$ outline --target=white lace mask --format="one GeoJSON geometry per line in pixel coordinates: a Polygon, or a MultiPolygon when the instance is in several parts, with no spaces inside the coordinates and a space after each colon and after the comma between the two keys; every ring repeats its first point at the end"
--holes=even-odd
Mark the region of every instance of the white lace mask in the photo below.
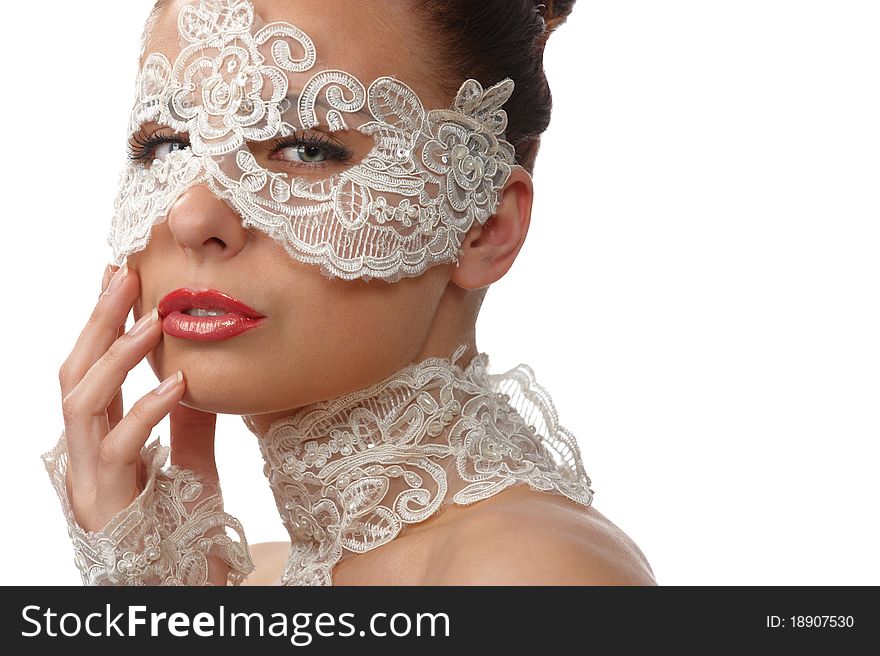
{"type": "Polygon", "coordinates": [[[173,64],[163,53],[148,54],[137,77],[137,94],[129,130],[142,149],[141,160],[131,159],[122,174],[109,241],[117,264],[148,245],[152,226],[165,220],[174,201],[193,185],[203,184],[238,213],[245,228],[257,228],[280,242],[291,256],[304,263],[320,264],[323,274],[348,280],[379,278],[391,282],[420,274],[435,264],[457,261],[462,239],[475,221],[483,225],[497,208],[500,192],[515,165],[513,146],[503,139],[508,117],[502,107],[515,87],[509,78],[485,90],[473,78],[462,83],[451,109],[426,109],[410,87],[391,76],[378,77],[367,87],[352,74],[339,70],[314,70],[318,56],[313,41],[296,26],[285,22],[263,23],[248,0],[200,0],[182,7],[177,18],[181,50],[173,64]],[[278,147],[293,148],[299,157],[318,149],[330,154],[332,166],[297,170],[303,159],[283,171],[264,169],[247,143],[270,140],[278,147]],[[146,140],[140,129],[151,121],[163,127],[156,136],[189,135],[189,146],[154,159],[156,140],[146,140]],[[354,149],[330,135],[351,129],[370,138],[371,148],[352,159],[354,149]]]}

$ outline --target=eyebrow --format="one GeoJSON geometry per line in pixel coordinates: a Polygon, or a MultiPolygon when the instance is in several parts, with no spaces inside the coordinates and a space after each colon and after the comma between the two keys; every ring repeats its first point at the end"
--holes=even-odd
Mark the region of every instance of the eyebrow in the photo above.
{"type": "MultiPolygon", "coordinates": [[[[146,57],[146,43],[155,27],[159,14],[172,0],[157,0],[146,22],[142,38],[141,49],[140,66],[141,68],[146,57]]],[[[327,100],[325,93],[319,93],[315,102],[315,108],[323,110],[324,117],[319,116],[319,124],[323,124],[327,111],[333,109],[327,100]]],[[[359,116],[368,121],[376,120],[365,101],[364,106],[354,112],[341,112],[342,116],[359,116]]],[[[296,112],[298,117],[299,100],[303,89],[293,89],[285,98],[296,112]]],[[[326,61],[318,54],[315,63],[315,69],[326,65],[326,61]]]]}
{"type": "MultiPolygon", "coordinates": [[[[329,103],[326,98],[325,94],[319,94],[316,99],[315,106],[318,111],[318,126],[326,126],[326,112],[334,108],[329,103]]],[[[294,90],[295,94],[288,94],[283,100],[291,102],[291,108],[282,115],[286,121],[290,121],[289,113],[294,113],[296,117],[296,123],[299,124],[299,112],[298,108],[301,91],[294,90]]],[[[359,116],[365,119],[365,121],[372,121],[376,120],[369,109],[366,101],[363,107],[354,112],[340,112],[344,118],[348,116],[359,116]]],[[[141,130],[145,124],[156,121],[148,121],[138,126],[141,130]]]]}
{"type": "MultiPolygon", "coordinates": [[[[319,120],[323,120],[326,115],[326,112],[335,108],[330,105],[326,97],[325,93],[319,93],[315,102],[315,108],[323,111],[323,117],[319,111],[319,120]]],[[[366,100],[364,104],[359,110],[352,112],[347,112],[339,110],[343,117],[350,116],[360,116],[367,120],[376,120],[369,109],[366,100]]],[[[296,111],[298,116],[299,101],[302,90],[293,90],[293,93],[289,93],[284,99],[290,103],[292,108],[296,108],[289,111],[296,111]]]]}

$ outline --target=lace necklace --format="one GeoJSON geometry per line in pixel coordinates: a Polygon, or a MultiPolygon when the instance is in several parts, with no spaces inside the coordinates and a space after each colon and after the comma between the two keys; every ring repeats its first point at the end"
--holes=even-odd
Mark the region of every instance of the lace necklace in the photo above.
{"type": "Polygon", "coordinates": [[[548,392],[536,382],[532,369],[523,363],[502,374],[488,374],[488,354],[478,353],[464,369],[455,363],[468,348],[462,343],[450,359],[432,357],[406,367],[370,387],[330,400],[305,406],[292,415],[273,422],[262,436],[248,415],[243,417],[246,425],[258,437],[266,474],[283,522],[291,538],[291,547],[281,578],[282,585],[332,585],[332,570],[338,562],[381,546],[396,538],[405,524],[421,522],[451,504],[469,505],[517,484],[527,484],[533,489],[559,494],[589,507],[593,494],[574,435],[558,424],[556,411],[548,392]]]}

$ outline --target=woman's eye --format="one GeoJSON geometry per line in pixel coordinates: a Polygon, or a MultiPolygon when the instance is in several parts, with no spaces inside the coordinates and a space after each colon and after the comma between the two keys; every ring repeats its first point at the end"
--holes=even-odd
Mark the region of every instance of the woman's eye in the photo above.
{"type": "Polygon", "coordinates": [[[157,145],[154,150],[154,159],[164,160],[169,153],[173,151],[183,150],[189,147],[188,145],[180,142],[164,142],[157,145]]]}
{"type": "Polygon", "coordinates": [[[309,163],[316,163],[326,161],[328,157],[326,150],[320,146],[306,145],[292,146],[286,147],[278,151],[279,158],[284,160],[296,162],[309,163]]]}

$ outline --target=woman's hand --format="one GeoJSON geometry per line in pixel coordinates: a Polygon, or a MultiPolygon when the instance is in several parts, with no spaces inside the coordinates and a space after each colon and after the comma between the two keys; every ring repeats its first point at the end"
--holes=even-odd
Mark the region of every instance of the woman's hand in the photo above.
{"type": "Polygon", "coordinates": [[[254,568],[240,521],[224,511],[214,455],[216,415],[180,404],[186,386],[180,371],[135,403],[128,414],[123,416],[122,384],[130,370],[157,346],[163,334],[157,312],[149,312],[125,333],[125,321],[139,293],[137,274],[124,267],[109,279],[114,267],[108,267],[102,285],[102,293],[76,344],[59,372],[65,430],[56,448],[42,456],[62,504],[76,555],[76,562],[87,585],[147,584],[154,585],[223,585],[241,583],[254,568]],[[171,432],[171,467],[161,468],[167,457],[167,447],[144,448],[153,428],[170,412],[171,432]],[[231,528],[237,537],[228,536],[226,529],[231,528]]]}
{"type": "MultiPolygon", "coordinates": [[[[59,371],[63,414],[68,450],[67,492],[76,521],[87,531],[99,531],[111,518],[130,504],[145,487],[140,452],[156,425],[177,406],[185,390],[183,379],[178,382],[176,373],[134,404],[124,417],[121,386],[129,371],[157,346],[163,335],[160,321],[148,312],[126,333],[124,324],[138,294],[139,286],[137,274],[126,267],[116,271],[108,285],[112,267],[105,272],[101,295],[75,346],[59,371]]],[[[213,428],[210,449],[213,461],[213,428]]]]}

